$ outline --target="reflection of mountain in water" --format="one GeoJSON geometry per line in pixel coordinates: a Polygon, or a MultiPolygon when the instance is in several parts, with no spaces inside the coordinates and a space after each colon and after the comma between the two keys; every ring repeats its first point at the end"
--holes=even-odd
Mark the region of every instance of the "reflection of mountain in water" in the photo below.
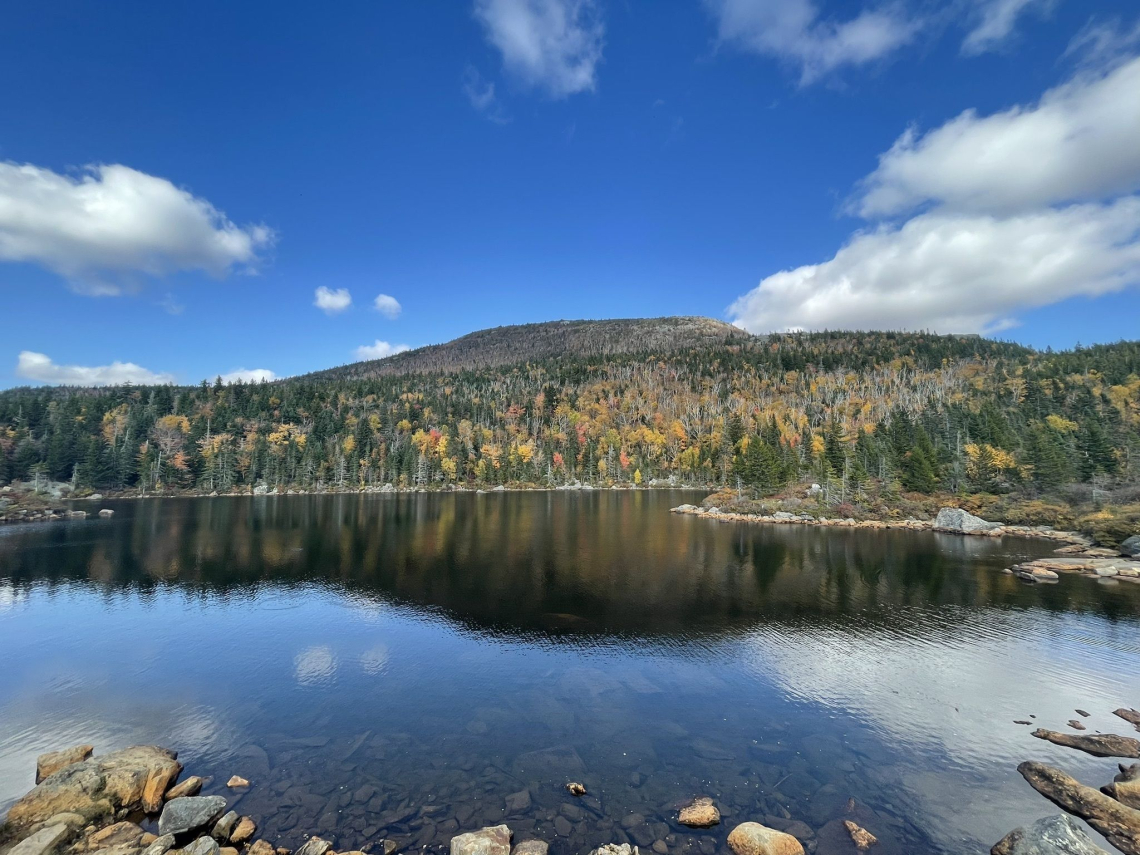
{"type": "Polygon", "coordinates": [[[951,620],[956,609],[989,605],[1136,614],[1140,591],[1109,591],[1080,579],[1064,579],[1061,585],[1031,588],[997,571],[1016,557],[1049,553],[1048,543],[1006,542],[919,533],[718,524],[666,512],[685,497],[663,492],[601,492],[574,494],[558,493],[232,498],[122,502],[114,520],[40,527],[0,540],[0,567],[13,582],[87,580],[142,590],[157,583],[172,583],[215,596],[238,596],[253,585],[323,584],[363,598],[379,598],[437,610],[477,631],[552,635],[682,637],[734,634],[767,622],[837,625],[848,630],[902,626],[922,633],[923,614],[951,620]]]}

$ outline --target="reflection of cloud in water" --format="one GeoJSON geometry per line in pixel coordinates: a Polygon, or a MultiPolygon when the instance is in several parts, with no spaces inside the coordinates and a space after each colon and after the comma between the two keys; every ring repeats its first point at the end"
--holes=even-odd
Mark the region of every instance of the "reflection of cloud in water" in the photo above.
{"type": "Polygon", "coordinates": [[[1048,806],[1021,781],[1014,768],[1022,759],[1051,759],[1073,772],[1098,768],[1077,752],[1055,750],[1030,737],[1030,728],[1011,723],[1034,714],[1043,726],[1062,729],[1077,707],[1094,711],[1089,728],[1113,729],[1111,711],[1125,701],[1140,678],[1134,628],[1120,627],[1119,639],[1074,615],[1058,615],[1053,622],[1029,612],[925,614],[925,626],[905,632],[861,628],[855,633],[840,627],[764,627],[751,634],[751,667],[777,683],[788,695],[864,718],[905,760],[893,769],[873,769],[875,776],[893,780],[920,801],[925,822],[940,827],[938,836],[987,848],[1011,829],[1000,826],[1000,816],[1020,812],[1028,822],[1048,812],[1048,806]]]}
{"type": "Polygon", "coordinates": [[[331,648],[327,646],[315,646],[306,649],[297,654],[294,661],[294,672],[296,680],[302,685],[319,685],[330,682],[335,678],[337,667],[337,661],[331,648]]]}
{"type": "Polygon", "coordinates": [[[366,674],[373,675],[377,675],[381,673],[386,669],[389,658],[389,653],[388,648],[384,645],[378,645],[362,653],[360,658],[360,662],[362,669],[366,674]]]}
{"type": "Polygon", "coordinates": [[[27,593],[16,589],[10,582],[0,582],[0,614],[13,609],[27,600],[27,593]]]}

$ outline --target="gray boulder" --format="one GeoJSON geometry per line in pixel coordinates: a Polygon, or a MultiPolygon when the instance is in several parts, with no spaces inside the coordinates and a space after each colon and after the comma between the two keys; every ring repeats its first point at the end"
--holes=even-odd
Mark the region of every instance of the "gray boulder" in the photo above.
{"type": "Polygon", "coordinates": [[[934,528],[940,530],[961,533],[969,533],[983,531],[989,531],[1000,526],[1000,524],[984,520],[958,508],[947,508],[940,509],[934,521],[934,528]]]}
{"type": "Polygon", "coordinates": [[[207,826],[219,817],[226,808],[226,799],[220,796],[194,796],[177,798],[166,803],[159,818],[158,831],[160,835],[172,834],[177,835],[207,826]]]}
{"type": "Polygon", "coordinates": [[[48,855],[56,850],[59,846],[70,834],[70,830],[67,825],[62,823],[43,828],[17,844],[9,851],[8,855],[48,855]]]}
{"type": "Polygon", "coordinates": [[[1129,557],[1140,557],[1140,535],[1133,535],[1123,541],[1120,545],[1119,550],[1121,555],[1129,557]]]}
{"type": "Polygon", "coordinates": [[[325,855],[331,848],[331,842],[318,837],[311,837],[298,849],[295,855],[325,855]]]}
{"type": "Polygon", "coordinates": [[[220,848],[218,842],[211,837],[205,836],[196,840],[182,850],[185,855],[218,855],[220,848]]]}
{"type": "Polygon", "coordinates": [[[1015,829],[991,849],[991,855],[1109,855],[1106,851],[1096,845],[1076,821],[1067,815],[1058,815],[1041,819],[1027,827],[1015,829]]]}

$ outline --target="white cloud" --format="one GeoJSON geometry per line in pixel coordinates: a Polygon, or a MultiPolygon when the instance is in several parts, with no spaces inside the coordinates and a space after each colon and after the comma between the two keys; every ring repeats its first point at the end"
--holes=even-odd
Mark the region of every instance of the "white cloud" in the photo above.
{"type": "Polygon", "coordinates": [[[220,375],[224,384],[231,384],[240,380],[244,383],[269,382],[276,379],[277,375],[272,370],[266,369],[252,369],[238,368],[233,371],[220,375]]]}
{"type": "Polygon", "coordinates": [[[932,201],[967,210],[1005,212],[1052,204],[1098,198],[1140,188],[1140,57],[1103,73],[1084,74],[1047,92],[1035,106],[1018,106],[983,118],[971,109],[924,135],[907,130],[880,159],[879,166],[863,183],[853,207],[863,216],[871,217],[901,213],[932,201]]]}
{"type": "Polygon", "coordinates": [[[333,290],[321,285],[314,292],[314,305],[330,315],[336,314],[347,310],[352,303],[350,292],[346,289],[339,289],[333,290]]]}
{"type": "Polygon", "coordinates": [[[962,53],[969,55],[977,55],[995,49],[1012,35],[1019,16],[1025,11],[1035,9],[1042,13],[1046,12],[1052,7],[1054,0],[977,0],[976,23],[963,42],[962,53]]]}
{"type": "Polygon", "coordinates": [[[1108,20],[1092,19],[1071,41],[1065,52],[1066,58],[1076,58],[1081,65],[1087,68],[1107,68],[1113,66],[1121,59],[1133,54],[1140,43],[1140,19],[1129,28],[1118,19],[1108,20]]]}
{"type": "Polygon", "coordinates": [[[475,110],[482,114],[485,118],[498,124],[507,124],[510,120],[496,95],[494,82],[485,80],[475,67],[469,66],[464,72],[462,84],[463,91],[475,110]]]}
{"type": "Polygon", "coordinates": [[[734,322],[753,332],[792,329],[928,329],[943,332],[990,332],[1010,325],[1012,312],[1077,296],[1094,296],[1118,290],[1140,280],[1140,197],[1130,196],[1109,204],[1086,204],[1001,217],[939,210],[917,216],[901,226],[885,225],[855,236],[828,261],[770,275],[729,308],[734,322]]]}
{"type": "Polygon", "coordinates": [[[37,263],[69,279],[78,290],[97,295],[111,295],[123,292],[123,278],[135,274],[159,275],[197,269],[219,278],[235,268],[255,270],[261,252],[272,245],[275,233],[264,225],[237,226],[208,202],[164,180],[121,165],[93,165],[70,177],[34,165],[0,162],[0,260],[37,263]]]}
{"type": "Polygon", "coordinates": [[[45,354],[23,350],[19,355],[16,370],[17,375],[26,379],[54,385],[98,386],[128,383],[149,385],[175,383],[173,374],[153,372],[133,363],[115,362],[106,366],[57,365],[45,354]]]}
{"type": "Polygon", "coordinates": [[[374,309],[389,319],[395,319],[402,313],[402,306],[394,297],[384,294],[379,294],[374,301],[374,309]]]}
{"type": "Polygon", "coordinates": [[[363,345],[356,348],[355,353],[358,360],[372,360],[383,359],[396,354],[407,351],[411,349],[407,344],[391,344],[388,342],[377,339],[372,345],[363,345]]]}
{"type": "Polygon", "coordinates": [[[779,59],[799,67],[801,85],[809,84],[843,66],[858,66],[883,58],[912,41],[923,25],[922,19],[908,15],[900,4],[886,4],[877,9],[865,9],[852,19],[843,22],[821,19],[817,7],[809,0],[704,0],[717,19],[719,40],[750,51],[779,59]]]}
{"type": "Polygon", "coordinates": [[[544,90],[555,99],[595,89],[597,67],[602,58],[604,31],[597,0],[475,0],[475,16],[484,27],[488,40],[502,55],[505,69],[526,85],[544,90]]]}

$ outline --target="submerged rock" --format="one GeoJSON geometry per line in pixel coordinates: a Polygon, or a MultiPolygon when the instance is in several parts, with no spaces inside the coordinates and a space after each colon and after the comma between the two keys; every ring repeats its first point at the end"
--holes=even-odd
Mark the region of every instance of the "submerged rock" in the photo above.
{"type": "Polygon", "coordinates": [[[198,776],[190,776],[169,789],[165,795],[165,799],[169,801],[175,798],[198,795],[204,783],[204,779],[198,776]]]}
{"type": "Polygon", "coordinates": [[[227,787],[232,788],[244,788],[250,786],[250,782],[246,779],[238,775],[234,775],[227,781],[227,787]]]}
{"type": "Polygon", "coordinates": [[[999,523],[990,522],[975,516],[961,509],[947,507],[940,510],[934,520],[933,527],[938,530],[962,533],[987,532],[993,529],[1000,527],[999,523]]]}
{"type": "Polygon", "coordinates": [[[547,855],[548,851],[548,844],[544,841],[533,839],[529,839],[514,845],[510,855],[547,855]]]}
{"type": "Polygon", "coordinates": [[[451,855],[510,855],[510,847],[511,832],[505,824],[491,827],[485,827],[478,831],[461,834],[451,838],[450,851],[451,855]]]}
{"type": "Polygon", "coordinates": [[[1033,736],[1062,746],[1074,748],[1099,757],[1140,758],[1140,740],[1112,734],[1082,735],[1066,734],[1039,728],[1033,732],[1033,736]]]}
{"type": "Polygon", "coordinates": [[[720,822],[720,814],[711,798],[701,797],[696,799],[689,805],[682,808],[679,812],[678,821],[684,825],[696,828],[706,828],[714,826],[720,822]]]}
{"type": "Polygon", "coordinates": [[[1140,855],[1140,811],[1128,807],[1095,789],[1084,785],[1059,770],[1040,763],[1028,761],[1018,765],[1018,771],[1034,789],[1066,811],[1084,819],[1113,845],[1127,855],[1140,855]]]}
{"type": "Polygon", "coordinates": [[[991,848],[991,855],[1107,855],[1072,818],[1066,815],[1057,815],[1038,820],[1030,826],[1016,829],[991,848]]]}
{"type": "Polygon", "coordinates": [[[878,840],[875,836],[851,820],[844,820],[844,825],[853,842],[860,851],[864,851],[877,844],[878,840]]]}
{"type": "Polygon", "coordinates": [[[571,782],[566,785],[566,789],[574,796],[578,797],[586,795],[587,791],[583,784],[576,782],[571,782]]]}
{"type": "Polygon", "coordinates": [[[599,847],[591,851],[590,855],[639,855],[639,851],[637,846],[632,846],[628,843],[616,844],[611,843],[599,847]]]}
{"type": "Polygon", "coordinates": [[[331,848],[331,842],[315,836],[308,839],[297,851],[294,855],[325,855],[331,848]]]}
{"type": "Polygon", "coordinates": [[[44,779],[66,767],[86,760],[93,755],[93,745],[81,745],[74,747],[41,754],[37,759],[37,766],[35,784],[41,783],[44,779]]]}
{"type": "Polygon", "coordinates": [[[155,746],[136,746],[69,765],[50,775],[11,807],[7,817],[8,823],[17,828],[46,821],[58,813],[76,813],[89,820],[127,810],[140,808],[154,813],[162,806],[162,798],[169,785],[182,770],[174,753],[155,746]]]}
{"type": "Polygon", "coordinates": [[[161,814],[158,825],[159,834],[181,834],[204,827],[215,821],[225,811],[226,801],[222,796],[193,796],[174,799],[166,803],[161,814]]]}
{"type": "Polygon", "coordinates": [[[728,836],[728,845],[736,855],[804,855],[804,849],[799,840],[791,835],[754,822],[744,822],[737,826],[728,836]]]}

